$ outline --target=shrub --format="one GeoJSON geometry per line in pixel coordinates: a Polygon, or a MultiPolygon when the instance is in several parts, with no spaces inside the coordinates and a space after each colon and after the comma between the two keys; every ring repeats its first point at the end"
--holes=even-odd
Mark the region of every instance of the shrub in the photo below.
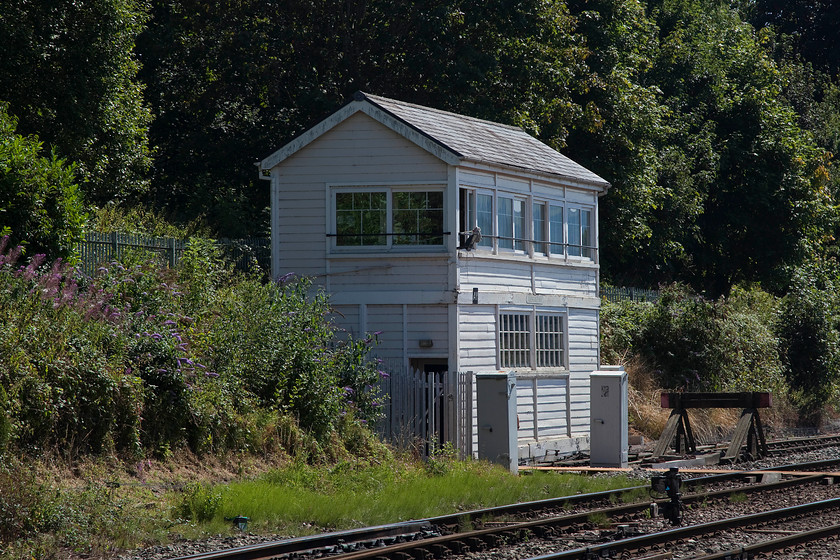
{"type": "Polygon", "coordinates": [[[180,518],[198,522],[206,522],[212,520],[221,505],[222,499],[221,494],[210,486],[196,483],[192,483],[187,485],[184,490],[181,502],[178,508],[177,514],[180,518]]]}
{"type": "Polygon", "coordinates": [[[352,446],[364,446],[351,424],[361,426],[377,418],[379,410],[376,382],[381,373],[376,363],[366,358],[375,336],[358,341],[337,341],[326,296],[313,291],[308,280],[266,284],[257,277],[236,275],[223,267],[212,241],[192,240],[180,270],[162,269],[136,252],[125,262],[101,266],[94,278],[88,278],[59,260],[48,266],[41,255],[19,265],[21,250],[0,251],[0,384],[7,396],[0,399],[0,445],[6,440],[32,452],[53,447],[69,453],[115,450],[141,455],[145,451],[164,453],[185,444],[197,452],[270,448],[284,438],[255,435],[266,434],[290,418],[305,436],[298,439],[307,458],[316,456],[312,443],[327,445],[336,434],[353,439],[352,446]]]}
{"type": "Polygon", "coordinates": [[[802,266],[794,272],[789,292],[783,299],[778,315],[777,329],[781,342],[784,359],[785,373],[792,390],[794,401],[800,411],[801,420],[811,425],[819,425],[823,407],[836,397],[836,386],[840,376],[840,298],[838,294],[840,283],[837,273],[837,263],[815,261],[802,266]]]}
{"type": "Polygon", "coordinates": [[[661,387],[693,391],[726,391],[768,390],[782,394],[787,390],[783,379],[777,339],[773,327],[777,301],[773,296],[756,288],[750,289],[734,288],[730,297],[713,301],[704,299],[680,284],[662,288],[659,300],[655,304],[638,302],[604,303],[601,315],[602,359],[624,362],[631,356],[639,358],[656,372],[661,387]]]}
{"type": "Polygon", "coordinates": [[[85,215],[80,191],[76,184],[74,167],[52,153],[48,158],[41,155],[41,144],[36,137],[16,135],[17,120],[7,113],[8,104],[0,103],[0,214],[3,218],[0,224],[0,235],[11,236],[13,245],[23,244],[29,254],[45,253],[54,258],[71,256],[73,248],[81,238],[85,215]]]}

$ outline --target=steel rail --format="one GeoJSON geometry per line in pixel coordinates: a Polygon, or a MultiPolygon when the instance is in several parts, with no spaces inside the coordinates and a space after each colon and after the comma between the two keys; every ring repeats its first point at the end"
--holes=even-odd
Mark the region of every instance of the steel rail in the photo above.
{"type": "Polygon", "coordinates": [[[414,535],[431,532],[434,528],[431,523],[422,520],[391,524],[381,526],[319,534],[310,536],[263,543],[235,548],[179,557],[172,560],[256,560],[312,550],[338,546],[347,542],[386,540],[390,538],[406,538],[406,535],[414,535]]]}
{"type": "Polygon", "coordinates": [[[745,526],[763,524],[777,520],[840,508],[840,497],[815,502],[722,520],[668,530],[656,533],[623,539],[604,544],[533,557],[528,560],[570,560],[577,559],[586,560],[590,558],[607,557],[633,551],[646,552],[656,552],[650,548],[664,543],[673,542],[688,538],[745,526]]]}
{"type": "MultiPolygon", "coordinates": [[[[503,541],[507,537],[532,533],[547,535],[560,529],[588,524],[593,515],[601,515],[612,518],[642,513],[650,508],[650,502],[634,503],[539,520],[515,523],[505,526],[439,536],[417,541],[397,544],[377,549],[363,550],[337,556],[335,560],[364,560],[382,558],[403,558],[420,549],[427,550],[449,549],[466,550],[487,542],[503,541]]],[[[711,499],[718,499],[736,494],[769,491],[817,482],[825,477],[822,475],[813,475],[808,477],[752,486],[684,496],[683,503],[689,504],[711,499]]],[[[656,500],[656,504],[663,505],[668,500],[656,500]]]]}
{"type": "MultiPolygon", "coordinates": [[[[385,546],[390,539],[416,540],[411,534],[431,531],[433,527],[456,527],[473,524],[477,520],[489,517],[500,517],[562,508],[571,505],[614,499],[628,493],[649,490],[649,485],[562,497],[494,507],[400,523],[316,535],[269,542],[249,546],[179,557],[175,560],[257,560],[321,549],[353,548],[351,546],[385,546]],[[368,543],[359,545],[351,543],[368,543]]],[[[824,478],[820,473],[779,482],[751,485],[735,489],[727,489],[709,493],[689,494],[683,497],[684,503],[720,498],[733,493],[748,493],[778,489],[800,484],[805,484],[824,478]]],[[[587,522],[587,518],[594,513],[602,513],[608,516],[630,515],[646,510],[651,502],[638,502],[557,518],[556,527],[570,526],[587,522]]],[[[696,486],[739,478],[769,470],[798,470],[816,465],[831,464],[832,460],[813,463],[793,464],[777,467],[718,474],[690,479],[683,483],[687,486],[696,486]]],[[[544,521],[533,521],[514,525],[504,528],[507,533],[517,530],[541,530],[537,527],[549,525],[544,521]]],[[[433,537],[421,540],[424,544],[432,539],[444,539],[438,542],[442,545],[450,536],[455,541],[459,535],[463,538],[470,533],[464,532],[442,537],[433,537]]],[[[503,532],[502,528],[483,529],[481,535],[503,532]]],[[[405,544],[401,543],[393,546],[411,548],[405,544]]],[[[836,465],[840,460],[833,460],[836,465]]]]}
{"type": "Polygon", "coordinates": [[[831,526],[800,532],[795,534],[759,542],[737,548],[701,556],[693,557],[687,560],[738,560],[752,558],[757,554],[772,552],[803,544],[829,539],[834,536],[840,535],[840,523],[831,526]]]}

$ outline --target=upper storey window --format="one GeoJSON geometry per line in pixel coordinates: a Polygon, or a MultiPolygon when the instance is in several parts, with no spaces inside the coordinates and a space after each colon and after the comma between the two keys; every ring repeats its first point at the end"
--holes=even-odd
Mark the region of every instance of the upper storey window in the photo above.
{"type": "Polygon", "coordinates": [[[570,256],[574,256],[586,258],[591,258],[592,223],[591,216],[591,210],[579,208],[568,208],[568,232],[569,240],[568,251],[570,256]]]}
{"type": "Polygon", "coordinates": [[[387,212],[387,192],[343,192],[336,194],[336,244],[340,246],[365,246],[386,245],[388,241],[386,234],[388,221],[387,212]]]}
{"type": "Polygon", "coordinates": [[[477,225],[480,229],[481,239],[472,249],[486,249],[498,254],[510,253],[544,257],[594,261],[597,256],[595,244],[594,206],[539,196],[509,193],[500,190],[462,187],[460,191],[459,226],[462,248],[466,239],[477,225]]]}
{"type": "Polygon", "coordinates": [[[369,190],[349,189],[334,192],[335,224],[335,247],[443,246],[443,190],[401,190],[382,188],[369,190]]]}

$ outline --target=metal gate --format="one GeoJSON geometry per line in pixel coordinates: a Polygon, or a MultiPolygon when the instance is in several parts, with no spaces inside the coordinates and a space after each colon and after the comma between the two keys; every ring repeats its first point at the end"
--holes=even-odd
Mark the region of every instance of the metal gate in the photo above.
{"type": "Polygon", "coordinates": [[[454,372],[427,372],[390,367],[390,377],[381,380],[380,387],[385,403],[383,407],[384,417],[377,428],[382,437],[397,447],[405,449],[415,449],[425,455],[429,455],[446,443],[450,443],[464,456],[470,456],[472,452],[473,384],[472,373],[454,372]]]}

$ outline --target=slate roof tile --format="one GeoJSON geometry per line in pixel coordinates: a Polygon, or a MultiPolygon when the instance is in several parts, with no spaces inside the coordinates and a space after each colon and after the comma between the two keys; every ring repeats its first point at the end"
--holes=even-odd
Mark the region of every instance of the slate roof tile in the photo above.
{"type": "Polygon", "coordinates": [[[529,171],[552,174],[571,179],[608,186],[609,182],[533,137],[520,128],[452,113],[370,94],[359,92],[353,97],[357,100],[365,99],[432,139],[460,157],[479,163],[502,165],[529,171]]]}

